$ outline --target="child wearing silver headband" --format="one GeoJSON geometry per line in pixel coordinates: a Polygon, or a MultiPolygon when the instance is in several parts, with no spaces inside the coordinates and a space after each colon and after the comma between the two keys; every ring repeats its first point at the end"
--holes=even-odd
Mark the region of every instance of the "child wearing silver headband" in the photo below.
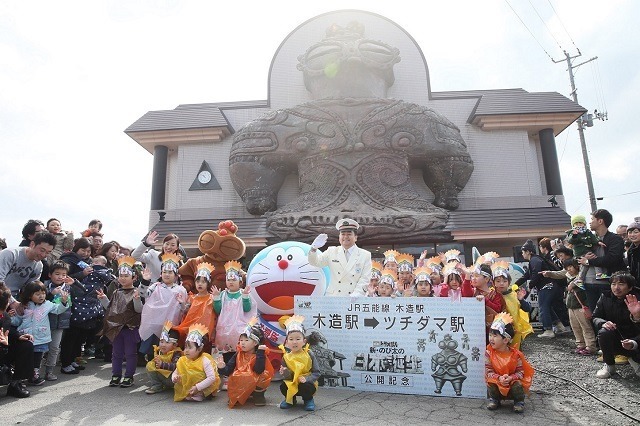
{"type": "Polygon", "coordinates": [[[102,290],[96,290],[97,296],[106,311],[104,322],[103,334],[108,338],[112,345],[112,376],[109,387],[131,387],[134,381],[133,377],[136,369],[137,361],[137,345],[140,340],[139,330],[142,308],[142,302],[138,290],[134,288],[135,272],[133,268],[136,259],[129,257],[119,257],[118,282],[121,287],[114,291],[110,300],[102,290]],[[126,358],[126,370],[122,379],[123,362],[126,358]]]}
{"type": "Polygon", "coordinates": [[[203,349],[207,344],[209,331],[207,327],[201,324],[197,323],[190,326],[185,342],[184,355],[179,358],[175,369],[171,376],[174,387],[174,401],[203,401],[206,397],[213,396],[218,392],[220,385],[220,378],[217,370],[217,366],[212,356],[203,349]]]}
{"type": "Polygon", "coordinates": [[[145,391],[146,394],[153,394],[161,392],[174,386],[170,376],[176,368],[177,363],[182,354],[182,350],[178,345],[179,334],[177,330],[173,330],[171,321],[167,321],[164,326],[161,333],[159,345],[154,347],[154,356],[152,360],[147,363],[146,368],[150,386],[145,391]]]}
{"type": "Polygon", "coordinates": [[[319,365],[315,356],[309,349],[303,324],[304,320],[302,316],[295,315],[285,320],[286,336],[285,344],[279,346],[284,353],[280,370],[283,380],[280,386],[280,391],[286,397],[279,406],[282,409],[288,409],[294,406],[296,396],[302,397],[305,411],[315,411],[314,395],[318,386],[317,381],[320,376],[319,365]]]}
{"type": "Polygon", "coordinates": [[[246,326],[240,337],[236,352],[227,363],[218,362],[219,372],[221,376],[228,376],[228,386],[229,408],[233,408],[236,403],[243,405],[251,395],[255,406],[266,406],[264,394],[272,379],[274,372],[273,366],[267,359],[268,348],[263,343],[263,333],[257,318],[253,318],[246,326]]]}
{"type": "MultiPolygon", "coordinates": [[[[244,331],[246,325],[252,318],[257,317],[257,305],[250,295],[251,287],[241,288],[243,270],[240,263],[236,261],[225,262],[226,280],[226,289],[221,292],[214,285],[212,289],[214,311],[218,316],[216,329],[215,346],[217,350],[222,353],[225,362],[229,362],[235,352],[240,336],[244,331]]],[[[226,376],[223,380],[223,390],[227,387],[226,376]]]]}
{"type": "Polygon", "coordinates": [[[485,354],[485,374],[489,399],[486,409],[495,410],[499,408],[502,400],[514,400],[513,411],[521,414],[524,410],[524,400],[532,381],[533,369],[523,354],[509,344],[515,333],[513,326],[513,320],[508,313],[499,313],[495,318],[490,328],[489,339],[485,354]]]}
{"type": "Polygon", "coordinates": [[[186,310],[187,290],[179,283],[178,268],[181,260],[180,256],[173,254],[163,254],[161,257],[162,261],[161,270],[161,280],[151,285],[148,289],[141,317],[140,336],[143,340],[138,351],[148,357],[152,354],[152,346],[158,343],[164,321],[170,321],[174,324],[179,324],[186,310]]]}

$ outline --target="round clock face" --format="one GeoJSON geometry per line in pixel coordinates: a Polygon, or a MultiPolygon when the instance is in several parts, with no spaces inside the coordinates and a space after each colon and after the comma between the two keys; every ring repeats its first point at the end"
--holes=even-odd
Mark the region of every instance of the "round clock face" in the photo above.
{"type": "Polygon", "coordinates": [[[212,177],[211,173],[210,172],[205,170],[206,171],[201,171],[198,175],[198,181],[202,184],[206,184],[210,182],[212,177]]]}

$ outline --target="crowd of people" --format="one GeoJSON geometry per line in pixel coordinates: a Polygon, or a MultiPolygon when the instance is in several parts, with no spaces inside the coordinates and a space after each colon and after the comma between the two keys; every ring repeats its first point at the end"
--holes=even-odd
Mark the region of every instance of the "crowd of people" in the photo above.
{"type": "MultiPolygon", "coordinates": [[[[81,375],[90,356],[112,363],[111,387],[132,387],[137,366],[145,366],[148,374],[147,395],[173,389],[174,401],[201,401],[226,389],[230,407],[252,400],[255,405],[265,405],[265,393],[275,375],[281,376],[282,409],[292,408],[299,396],[305,410],[315,411],[314,395],[320,375],[317,360],[307,346],[303,318],[294,316],[285,321],[286,336],[280,366],[271,362],[252,295],[240,263],[231,260],[224,265],[226,278],[221,288],[212,283],[213,264],[199,262],[192,289],[181,285],[180,267],[187,259],[177,234],[168,234],[157,251],[159,234],[150,232],[136,249],[113,241],[105,243],[100,220],[92,220],[78,238],[62,229],[60,220],[52,218],[46,224],[32,219],[23,227],[21,246],[0,250],[0,383],[8,384],[7,395],[22,398],[30,396],[29,388],[59,379],[56,374],[81,375]]],[[[544,238],[536,243],[528,239],[522,246],[522,256],[528,263],[525,274],[512,283],[511,264],[495,252],[484,253],[471,267],[463,264],[460,251],[452,250],[427,258],[426,251],[418,258],[393,250],[387,251],[383,262],[371,261],[371,253],[356,246],[359,224],[351,219],[342,219],[336,224],[340,245],[321,251],[328,238],[323,233],[312,242],[308,263],[332,270],[327,295],[373,297],[437,297],[455,300],[468,296],[484,301],[487,342],[485,357],[488,409],[497,409],[504,399],[514,400],[513,411],[523,412],[525,394],[531,383],[533,371],[522,351],[523,342],[532,332],[527,294],[537,292],[542,331],[539,338],[552,338],[571,327],[576,340],[575,354],[595,357],[600,350],[602,366],[595,375],[604,379],[616,373],[616,364],[629,363],[640,377],[640,293],[635,285],[640,277],[640,219],[611,233],[612,215],[606,210],[593,211],[589,224],[583,215],[572,216],[571,227],[563,238],[544,238]]]]}

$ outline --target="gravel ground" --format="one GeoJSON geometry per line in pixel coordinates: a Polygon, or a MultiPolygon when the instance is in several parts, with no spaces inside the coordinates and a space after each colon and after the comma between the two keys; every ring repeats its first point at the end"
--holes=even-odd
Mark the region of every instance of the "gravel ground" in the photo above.
{"type": "Polygon", "coordinates": [[[620,425],[639,425],[640,421],[632,420],[600,402],[569,382],[549,376],[542,371],[570,380],[619,410],[636,419],[640,419],[640,378],[636,376],[630,365],[617,366],[617,374],[610,379],[599,379],[594,375],[603,364],[597,362],[596,357],[573,354],[575,347],[572,333],[565,333],[553,339],[542,339],[530,334],[523,347],[524,353],[537,371],[530,391],[553,399],[555,409],[579,413],[579,422],[585,424],[620,425]]]}

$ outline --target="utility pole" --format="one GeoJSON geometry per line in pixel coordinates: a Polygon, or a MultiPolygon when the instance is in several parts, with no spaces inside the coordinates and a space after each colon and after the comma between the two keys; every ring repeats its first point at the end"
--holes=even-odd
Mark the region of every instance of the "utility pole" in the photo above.
{"type": "MultiPolygon", "coordinates": [[[[591,211],[592,212],[597,210],[597,206],[591,173],[591,171],[586,143],[584,133],[584,127],[590,127],[588,118],[583,115],[577,121],[584,165],[588,189],[591,211]]],[[[563,51],[566,59],[558,60],[551,59],[555,63],[566,61],[568,68],[571,87],[571,94],[574,102],[578,104],[577,90],[575,85],[573,69],[597,59],[597,57],[594,57],[586,61],[576,65],[572,65],[572,59],[582,56],[578,48],[578,54],[574,56],[570,56],[566,51],[563,51]]]]}

